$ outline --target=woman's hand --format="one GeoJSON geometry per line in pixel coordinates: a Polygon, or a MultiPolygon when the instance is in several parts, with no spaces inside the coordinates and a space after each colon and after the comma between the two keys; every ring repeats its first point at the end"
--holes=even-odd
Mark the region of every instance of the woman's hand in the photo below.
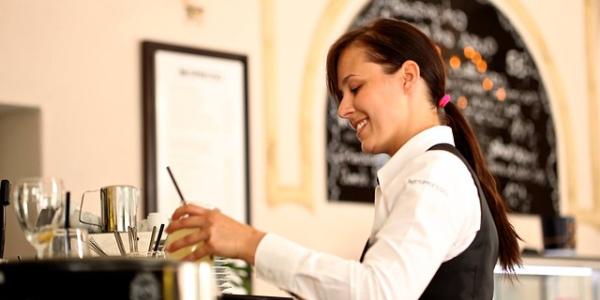
{"type": "Polygon", "coordinates": [[[223,214],[217,209],[208,209],[192,204],[188,204],[178,208],[174,213],[172,217],[172,221],[165,231],[169,234],[177,230],[187,228],[198,229],[193,233],[188,235],[170,244],[166,251],[173,252],[181,248],[201,242],[204,244],[183,259],[187,260],[197,260],[207,255],[216,255],[231,258],[240,258],[253,265],[256,249],[265,234],[245,224],[240,223],[223,214]]]}

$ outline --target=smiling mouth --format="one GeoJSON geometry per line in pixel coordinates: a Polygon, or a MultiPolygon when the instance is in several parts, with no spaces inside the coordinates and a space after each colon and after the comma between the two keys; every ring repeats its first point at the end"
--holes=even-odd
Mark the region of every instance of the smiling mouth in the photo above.
{"type": "Polygon", "coordinates": [[[362,130],[368,123],[368,119],[364,119],[357,124],[356,129],[356,135],[359,136],[359,135],[362,130]]]}

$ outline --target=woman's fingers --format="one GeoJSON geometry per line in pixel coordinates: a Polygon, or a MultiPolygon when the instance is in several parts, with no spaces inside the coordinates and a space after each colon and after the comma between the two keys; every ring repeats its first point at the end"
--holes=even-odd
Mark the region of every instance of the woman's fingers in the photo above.
{"type": "Polygon", "coordinates": [[[210,211],[211,210],[192,204],[186,204],[176,209],[172,216],[173,221],[177,220],[186,215],[201,215],[206,213],[210,211]]]}
{"type": "Polygon", "coordinates": [[[201,247],[200,247],[193,252],[187,256],[183,258],[183,260],[192,261],[196,261],[208,255],[210,255],[210,252],[208,248],[204,245],[201,247]]]}
{"type": "Polygon", "coordinates": [[[172,221],[166,229],[166,233],[171,233],[177,230],[184,228],[193,228],[204,227],[207,223],[207,218],[204,216],[190,216],[185,218],[179,219],[172,221]]]}
{"type": "MultiPolygon", "coordinates": [[[[206,241],[208,238],[208,232],[198,229],[192,233],[185,236],[179,239],[172,243],[167,247],[166,251],[170,252],[174,252],[182,248],[189,246],[194,245],[200,242],[206,241]]],[[[204,248],[203,245],[199,248],[204,248]]]]}

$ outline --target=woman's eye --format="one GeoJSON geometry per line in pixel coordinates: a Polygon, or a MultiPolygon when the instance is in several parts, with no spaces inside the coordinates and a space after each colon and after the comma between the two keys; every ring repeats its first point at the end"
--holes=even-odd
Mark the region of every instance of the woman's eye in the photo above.
{"type": "Polygon", "coordinates": [[[350,92],[353,94],[355,94],[359,91],[360,87],[361,86],[356,86],[358,87],[350,88],[350,92]]]}

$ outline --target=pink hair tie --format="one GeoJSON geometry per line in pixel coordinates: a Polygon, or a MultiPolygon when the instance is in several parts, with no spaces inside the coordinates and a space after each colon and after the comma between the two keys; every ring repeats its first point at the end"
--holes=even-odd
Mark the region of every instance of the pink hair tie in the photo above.
{"type": "Polygon", "coordinates": [[[438,105],[440,108],[444,108],[451,100],[451,96],[448,94],[446,94],[439,100],[438,105]]]}

